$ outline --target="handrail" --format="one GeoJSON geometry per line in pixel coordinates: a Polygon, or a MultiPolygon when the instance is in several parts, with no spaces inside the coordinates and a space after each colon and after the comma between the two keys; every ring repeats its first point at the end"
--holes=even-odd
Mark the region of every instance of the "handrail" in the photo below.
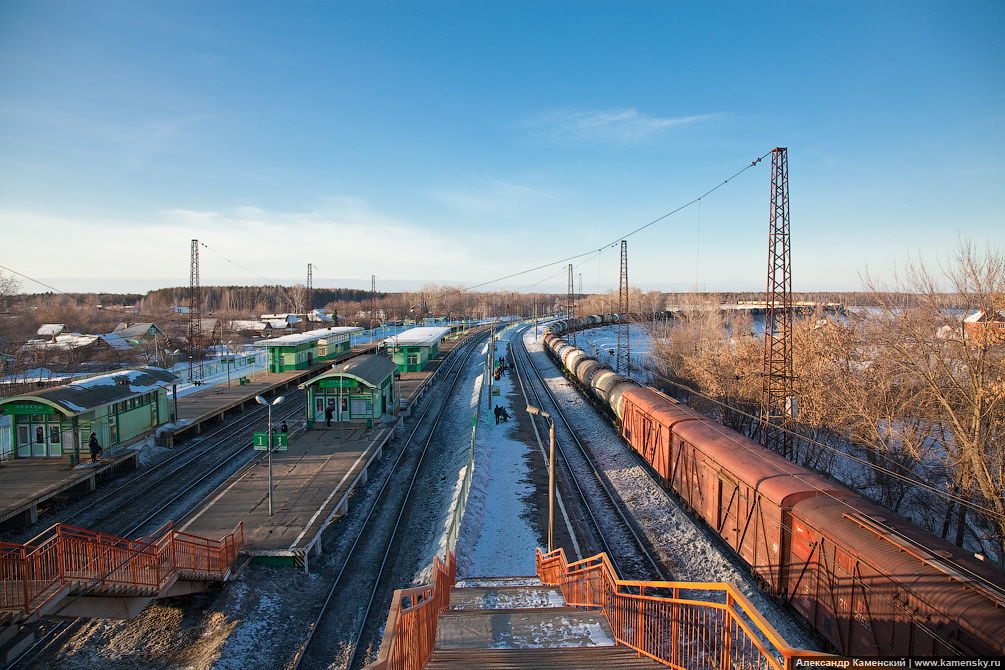
{"type": "Polygon", "coordinates": [[[219,540],[206,539],[172,530],[169,522],[151,536],[131,540],[63,524],[52,526],[27,544],[0,543],[0,611],[18,611],[31,615],[72,588],[102,591],[114,586],[132,587],[134,591],[150,595],[158,594],[178,576],[197,579],[222,580],[226,578],[243,542],[243,524],[238,524],[233,533],[219,540]]]}
{"type": "Polygon", "coordinates": [[[456,561],[453,553],[448,551],[446,564],[437,557],[433,564],[433,584],[395,591],[393,597],[377,659],[363,670],[418,670],[423,667],[431,655],[435,645],[439,613],[449,605],[450,593],[456,579],[456,561]]]}
{"type": "Polygon", "coordinates": [[[792,670],[797,658],[826,657],[830,655],[790,647],[765,618],[735,586],[725,583],[673,582],[645,582],[618,579],[605,553],[569,564],[562,548],[547,554],[538,548],[536,557],[538,577],[547,585],[560,585],[569,606],[600,607],[608,620],[617,641],[667,666],[682,669],[725,667],[742,669],[767,667],[773,670],[792,670]],[[682,592],[704,592],[701,597],[683,598],[682,592]],[[651,590],[670,592],[671,597],[645,594],[651,590]]]}

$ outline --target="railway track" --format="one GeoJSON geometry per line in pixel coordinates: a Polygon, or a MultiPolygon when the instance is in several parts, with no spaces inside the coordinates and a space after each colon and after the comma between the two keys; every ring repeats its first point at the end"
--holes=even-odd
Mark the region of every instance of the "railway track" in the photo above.
{"type": "MultiPolygon", "coordinates": [[[[553,393],[542,369],[536,365],[524,342],[524,329],[511,342],[509,360],[514,363],[521,393],[526,403],[546,411],[555,422],[556,438],[556,468],[561,468],[568,498],[575,501],[575,509],[578,516],[586,522],[580,526],[592,536],[581,538],[581,543],[589,546],[588,555],[602,551],[607,553],[619,575],[625,578],[654,581],[671,579],[659,558],[655,554],[629,514],[625,512],[620,499],[605,475],[602,466],[597,463],[553,393]]],[[[546,371],[554,373],[558,370],[549,363],[546,371]]],[[[543,445],[539,444],[544,457],[543,445]]],[[[559,373],[558,379],[565,380],[559,373]]]]}
{"type": "Polygon", "coordinates": [[[326,571],[333,583],[292,665],[293,670],[323,668],[357,668],[369,661],[368,656],[376,653],[391,596],[395,589],[407,586],[424,559],[417,547],[423,544],[414,537],[437,525],[429,523],[429,506],[424,506],[421,493],[442,483],[438,468],[425,466],[428,456],[449,450],[447,443],[457,436],[451,432],[454,427],[448,417],[455,393],[464,393],[466,378],[478,346],[486,337],[482,334],[467,339],[452,352],[437,374],[441,377],[435,393],[427,393],[421,414],[417,417],[394,462],[368,510],[350,537],[346,537],[344,555],[326,571]]]}

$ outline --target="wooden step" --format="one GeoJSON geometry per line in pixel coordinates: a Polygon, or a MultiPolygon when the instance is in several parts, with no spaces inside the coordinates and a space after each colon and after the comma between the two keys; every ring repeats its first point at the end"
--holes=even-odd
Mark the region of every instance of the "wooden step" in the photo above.
{"type": "Polygon", "coordinates": [[[541,669],[556,670],[576,669],[607,670],[652,670],[666,667],[646,657],[640,657],[635,651],[623,646],[609,647],[552,648],[548,649],[475,649],[435,650],[423,670],[464,670],[468,669],[505,670],[541,669]]]}
{"type": "Polygon", "coordinates": [[[486,609],[446,610],[439,616],[436,649],[488,649],[614,646],[616,641],[604,614],[598,610],[589,610],[566,607],[549,607],[522,609],[486,609]]]}
{"type": "Polygon", "coordinates": [[[559,586],[551,586],[538,585],[534,586],[476,587],[455,588],[451,590],[449,608],[454,609],[498,609],[531,608],[566,607],[566,602],[559,586]]]}

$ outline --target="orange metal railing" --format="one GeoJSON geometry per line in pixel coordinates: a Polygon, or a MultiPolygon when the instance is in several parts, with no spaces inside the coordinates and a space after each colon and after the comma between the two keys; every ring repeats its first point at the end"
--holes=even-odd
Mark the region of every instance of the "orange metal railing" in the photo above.
{"type": "Polygon", "coordinates": [[[670,667],[689,670],[710,670],[714,668],[792,670],[796,658],[825,657],[829,655],[790,647],[767,621],[733,585],[721,583],[659,582],[626,581],[618,579],[606,555],[602,554],[571,564],[567,563],[564,552],[560,549],[547,554],[537,549],[537,574],[544,584],[561,586],[568,605],[602,608],[617,641],[670,667]],[[653,591],[668,595],[653,595],[653,591]]]}
{"type": "Polygon", "coordinates": [[[239,524],[231,534],[221,540],[211,540],[174,531],[169,523],[150,536],[131,540],[61,524],[55,525],[24,545],[0,543],[0,610],[17,611],[29,616],[54,599],[73,591],[85,591],[96,594],[112,591],[125,595],[156,595],[178,577],[213,581],[225,579],[243,543],[243,525],[239,524]]]}
{"type": "Polygon", "coordinates": [[[439,613],[449,605],[450,593],[456,578],[456,564],[454,553],[448,553],[446,564],[438,558],[433,563],[433,584],[409,589],[395,591],[377,659],[364,670],[420,670],[429,658],[435,645],[439,613]]]}

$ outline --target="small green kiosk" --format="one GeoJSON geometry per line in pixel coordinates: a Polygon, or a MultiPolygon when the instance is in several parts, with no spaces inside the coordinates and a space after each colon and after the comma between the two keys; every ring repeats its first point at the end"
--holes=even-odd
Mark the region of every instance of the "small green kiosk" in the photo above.
{"type": "Polygon", "coordinates": [[[299,385],[298,388],[306,390],[308,407],[307,428],[313,428],[316,424],[325,425],[327,408],[331,406],[333,427],[340,421],[366,421],[368,427],[386,415],[397,415],[399,408],[398,388],[395,379],[396,365],[383,355],[364,355],[355,357],[332,369],[299,385]]]}
{"type": "Polygon", "coordinates": [[[364,330],[359,327],[331,327],[306,332],[287,335],[255,342],[254,346],[267,348],[268,356],[268,371],[275,373],[311,368],[316,363],[331,359],[351,349],[351,334],[364,330]]]}
{"type": "Polygon", "coordinates": [[[439,345],[443,338],[450,334],[451,327],[416,327],[384,340],[384,344],[400,372],[417,372],[422,370],[427,364],[431,360],[439,354],[439,345]]]}

